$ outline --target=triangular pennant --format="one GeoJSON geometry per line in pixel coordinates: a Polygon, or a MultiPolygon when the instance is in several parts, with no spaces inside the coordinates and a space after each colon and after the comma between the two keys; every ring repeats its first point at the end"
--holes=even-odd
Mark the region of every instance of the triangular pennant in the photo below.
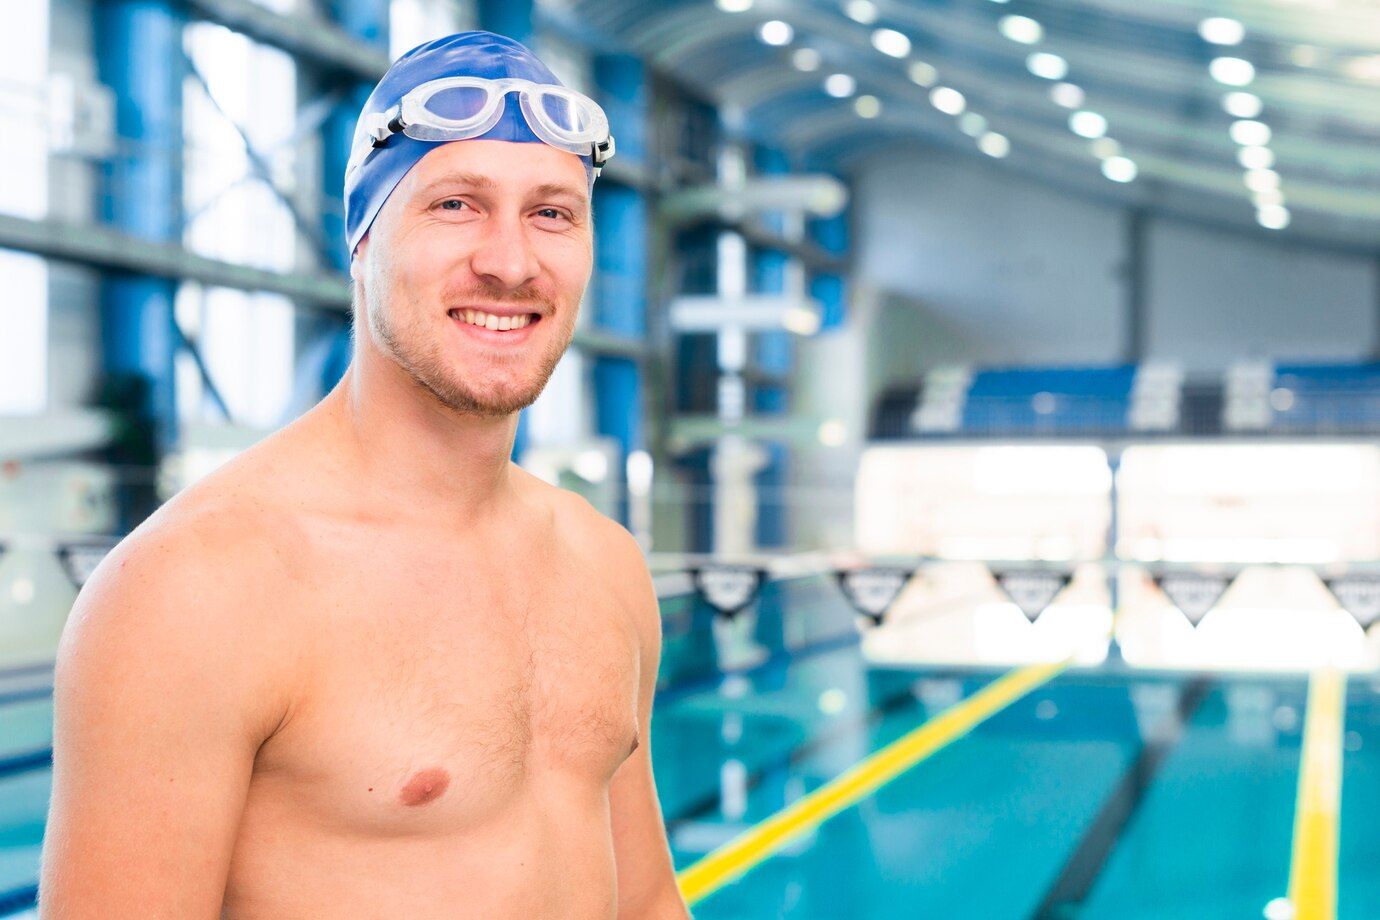
{"type": "Polygon", "coordinates": [[[869,568],[840,570],[835,573],[842,592],[851,605],[861,614],[870,619],[873,625],[880,625],[892,605],[913,576],[913,570],[894,567],[869,568]]]}
{"type": "Polygon", "coordinates": [[[765,570],[748,566],[721,565],[698,568],[692,571],[695,585],[703,600],[721,614],[731,617],[751,604],[755,599],[766,576],[765,570]]]}
{"type": "Polygon", "coordinates": [[[1208,612],[1215,606],[1234,580],[1235,575],[1191,572],[1169,572],[1155,576],[1155,583],[1177,609],[1182,612],[1191,624],[1196,628],[1208,612]]]}
{"type": "Polygon", "coordinates": [[[57,553],[64,569],[75,588],[81,589],[99,564],[115,545],[114,541],[85,540],[77,542],[66,543],[59,545],[57,553]]]}
{"type": "Polygon", "coordinates": [[[1340,606],[1350,614],[1363,628],[1367,628],[1380,617],[1380,575],[1368,573],[1342,576],[1323,580],[1340,606]]]}
{"type": "Polygon", "coordinates": [[[993,574],[994,579],[1007,596],[1033,624],[1071,580],[1071,573],[1031,569],[1027,570],[1012,570],[993,574]]]}

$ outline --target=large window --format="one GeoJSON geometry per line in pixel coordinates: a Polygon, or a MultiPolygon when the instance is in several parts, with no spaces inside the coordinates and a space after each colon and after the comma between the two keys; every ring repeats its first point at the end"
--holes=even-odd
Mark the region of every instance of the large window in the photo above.
{"type": "MultiPolygon", "coordinates": [[[[48,0],[13,0],[6,5],[4,29],[0,29],[0,118],[6,126],[6,136],[23,138],[22,142],[0,144],[0,176],[17,177],[18,181],[0,182],[0,212],[30,219],[41,219],[47,215],[48,153],[45,105],[48,74],[48,0]]],[[[43,412],[47,404],[48,267],[40,257],[0,249],[0,277],[5,280],[0,312],[5,334],[0,335],[0,415],[28,415],[43,412]]]]}
{"type": "MultiPolygon", "coordinates": [[[[295,192],[296,71],[290,56],[218,25],[197,22],[186,29],[185,47],[195,70],[184,89],[186,246],[201,255],[279,272],[291,272],[296,264],[297,233],[287,201],[295,192]]],[[[210,387],[190,355],[180,355],[178,371],[179,412],[186,421],[215,420],[222,410],[210,396],[213,386],[235,423],[265,429],[283,423],[292,394],[295,308],[285,297],[184,284],[179,293],[177,315],[183,330],[199,344],[210,387]]]]}

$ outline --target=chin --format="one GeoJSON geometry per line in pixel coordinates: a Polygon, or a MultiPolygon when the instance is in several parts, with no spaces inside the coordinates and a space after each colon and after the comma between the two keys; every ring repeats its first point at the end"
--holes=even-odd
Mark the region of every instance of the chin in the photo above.
{"type": "Polygon", "coordinates": [[[431,388],[443,403],[458,411],[490,417],[507,416],[532,404],[540,394],[543,388],[530,382],[524,383],[515,382],[478,388],[468,385],[464,380],[453,380],[444,388],[431,388]]]}

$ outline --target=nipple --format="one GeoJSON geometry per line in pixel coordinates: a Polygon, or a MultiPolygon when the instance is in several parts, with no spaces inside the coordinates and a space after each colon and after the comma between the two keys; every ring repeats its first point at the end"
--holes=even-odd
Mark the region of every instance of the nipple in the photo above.
{"type": "Polygon", "coordinates": [[[421,806],[436,800],[444,794],[450,782],[450,777],[444,769],[433,767],[418,772],[411,777],[403,787],[400,794],[400,802],[406,806],[421,806]]]}

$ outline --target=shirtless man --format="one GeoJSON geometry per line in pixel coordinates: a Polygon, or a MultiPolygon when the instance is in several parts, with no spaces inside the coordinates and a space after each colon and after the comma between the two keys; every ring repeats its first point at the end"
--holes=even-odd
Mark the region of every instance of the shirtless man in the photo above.
{"type": "MultiPolygon", "coordinates": [[[[171,500],[109,555],[78,600],[60,647],[55,695],[54,789],[41,878],[40,916],[48,920],[391,920],[687,917],[672,871],[651,771],[648,736],[660,643],[658,604],[638,546],[620,526],[508,462],[519,409],[535,400],[569,341],[593,260],[590,191],[601,151],[524,120],[512,84],[440,89],[470,95],[430,101],[450,121],[448,137],[418,140],[387,110],[412,87],[459,73],[558,82],[524,47],[491,33],[466,33],[423,45],[395,63],[368,102],[346,190],[357,329],[353,362],[341,383],[313,410],[171,500]],[[505,105],[498,125],[478,136],[455,124],[484,97],[505,105]]],[[[572,110],[528,88],[556,119],[572,110]]],[[[596,127],[591,100],[568,98],[596,127]]]]}

